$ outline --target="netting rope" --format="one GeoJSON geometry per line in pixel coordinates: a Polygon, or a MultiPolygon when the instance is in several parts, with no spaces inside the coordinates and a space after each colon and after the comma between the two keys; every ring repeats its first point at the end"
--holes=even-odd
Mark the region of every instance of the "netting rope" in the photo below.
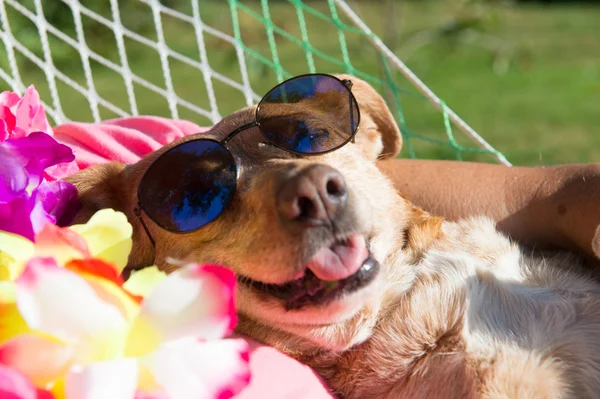
{"type": "Polygon", "coordinates": [[[133,19],[130,2],[81,0],[55,0],[49,3],[38,0],[0,0],[0,90],[10,89],[22,94],[27,86],[34,81],[49,115],[57,125],[74,119],[91,121],[149,113],[188,119],[204,118],[207,123],[216,123],[227,113],[258,101],[262,92],[285,79],[306,72],[343,72],[358,76],[374,85],[386,98],[395,115],[405,139],[405,156],[420,157],[419,146],[429,146],[429,152],[440,158],[475,159],[490,157],[493,161],[508,165],[509,161],[455,113],[397,57],[344,0],[329,0],[318,2],[261,0],[220,2],[192,0],[137,0],[133,19]],[[63,18],[67,8],[50,16],[47,7],[56,3],[68,8],[70,18],[63,18]],[[417,112],[420,116],[417,130],[409,128],[407,120],[417,112]],[[166,107],[159,108],[146,92],[166,101],[166,107]],[[152,29],[131,23],[136,20],[147,20],[152,29]],[[81,98],[89,105],[89,113],[82,115],[81,98]],[[407,108],[406,102],[420,100],[420,105],[407,108]],[[428,106],[435,112],[427,116],[421,115],[428,106]],[[230,20],[219,14],[226,8],[229,12],[230,20]],[[110,31],[109,35],[97,38],[102,29],[110,31]],[[56,15],[61,15],[60,24],[53,22],[56,15]],[[157,56],[159,61],[152,63],[147,60],[157,56]],[[107,78],[112,72],[117,78],[107,78]],[[154,73],[160,71],[160,80],[154,73]],[[461,134],[452,131],[454,126],[461,134]]]}

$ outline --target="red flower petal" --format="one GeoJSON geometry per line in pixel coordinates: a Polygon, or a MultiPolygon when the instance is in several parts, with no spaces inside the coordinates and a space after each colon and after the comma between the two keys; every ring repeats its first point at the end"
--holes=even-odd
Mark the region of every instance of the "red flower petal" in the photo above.
{"type": "Polygon", "coordinates": [[[138,304],[142,302],[143,297],[138,295],[133,294],[123,288],[124,281],[116,268],[111,264],[100,259],[92,258],[87,259],[75,259],[68,262],[64,265],[65,268],[79,274],[88,274],[105,279],[115,284],[122,289],[122,291],[126,294],[138,304]]]}
{"type": "Polygon", "coordinates": [[[114,266],[102,260],[90,258],[92,259],[74,259],[65,264],[65,268],[66,268],[79,274],[85,273],[106,279],[120,286],[125,282],[114,267],[114,266]]]}

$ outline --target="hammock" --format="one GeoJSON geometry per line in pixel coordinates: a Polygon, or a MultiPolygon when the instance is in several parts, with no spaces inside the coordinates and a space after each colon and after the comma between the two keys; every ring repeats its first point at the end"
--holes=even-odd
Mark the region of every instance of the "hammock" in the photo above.
{"type": "Polygon", "coordinates": [[[236,109],[256,103],[265,92],[279,82],[295,75],[317,72],[352,74],[370,82],[386,99],[404,135],[404,147],[400,156],[468,160],[486,160],[510,165],[507,159],[490,145],[439,98],[395,55],[344,0],[303,1],[295,0],[210,1],[206,0],[141,0],[131,1],[105,0],[67,0],[47,2],[40,0],[1,0],[0,6],[0,91],[11,90],[21,94],[32,83],[40,93],[48,114],[55,125],[71,121],[95,121],[132,115],[147,114],[192,120],[201,125],[211,125],[236,109]]]}

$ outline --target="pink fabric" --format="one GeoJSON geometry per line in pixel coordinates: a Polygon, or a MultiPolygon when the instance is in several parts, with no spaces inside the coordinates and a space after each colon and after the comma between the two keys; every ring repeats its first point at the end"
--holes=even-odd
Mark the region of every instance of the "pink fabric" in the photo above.
{"type": "Polygon", "coordinates": [[[54,128],[54,136],[56,140],[71,147],[75,153],[77,165],[82,169],[96,164],[114,161],[130,164],[137,162],[141,157],[167,144],[187,135],[205,132],[209,128],[202,128],[189,121],[175,120],[151,116],[141,116],[111,120],[96,124],[74,122],[61,125],[54,128]]]}
{"type": "MultiPolygon", "coordinates": [[[[190,121],[174,120],[151,116],[135,117],[111,120],[98,124],[80,123],[76,122],[60,125],[54,129],[54,136],[56,140],[71,147],[76,155],[76,162],[81,170],[93,165],[113,161],[129,164],[137,162],[141,157],[175,140],[188,135],[205,132],[210,128],[200,127],[190,121]]],[[[251,348],[250,355],[250,364],[252,375],[250,385],[235,399],[330,399],[336,397],[331,395],[321,378],[310,368],[270,347],[248,340],[251,348]]]]}
{"type": "Polygon", "coordinates": [[[309,367],[272,348],[248,339],[250,347],[250,359],[251,379],[249,385],[238,395],[234,399],[329,399],[335,398],[318,375],[309,367]]]}

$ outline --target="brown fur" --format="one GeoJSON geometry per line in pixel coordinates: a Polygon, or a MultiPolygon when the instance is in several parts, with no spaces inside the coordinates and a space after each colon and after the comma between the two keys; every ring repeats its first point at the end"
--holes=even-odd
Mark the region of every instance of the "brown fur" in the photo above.
{"type": "MultiPolygon", "coordinates": [[[[279,301],[240,283],[238,287],[239,331],[272,345],[314,367],[342,398],[597,398],[600,388],[600,287],[595,279],[585,273],[578,259],[565,253],[546,258],[528,253],[497,232],[493,223],[482,217],[451,223],[417,208],[396,193],[390,182],[373,166],[376,159],[395,155],[400,150],[401,136],[382,98],[367,84],[351,76],[362,119],[356,142],[326,155],[300,158],[267,145],[256,127],[239,135],[227,146],[241,164],[238,193],[226,211],[216,221],[195,232],[183,235],[165,232],[142,214],[157,244],[154,251],[133,212],[139,181],[151,162],[169,147],[194,137],[185,138],[150,155],[134,165],[105,165],[87,170],[71,179],[78,186],[83,206],[78,222],[86,220],[97,208],[112,207],[126,213],[134,228],[134,246],[129,267],[138,268],[154,263],[168,271],[178,267],[167,259],[172,258],[185,262],[215,262],[231,266],[238,274],[267,283],[285,283],[301,272],[309,252],[340,232],[315,229],[291,233],[279,222],[274,198],[281,184],[313,164],[326,164],[341,172],[348,186],[348,206],[337,222],[342,234],[361,233],[371,241],[371,251],[382,267],[377,279],[367,287],[324,306],[287,311],[279,301]]],[[[221,138],[253,118],[254,107],[238,111],[218,124],[205,137],[221,138]]],[[[302,109],[276,111],[314,116],[309,105],[302,109]]]]}
{"type": "Polygon", "coordinates": [[[443,218],[431,215],[419,208],[415,206],[410,214],[409,228],[406,233],[405,249],[414,255],[414,261],[415,260],[422,256],[435,240],[441,239],[443,234],[441,230],[443,222],[443,218]]]}

